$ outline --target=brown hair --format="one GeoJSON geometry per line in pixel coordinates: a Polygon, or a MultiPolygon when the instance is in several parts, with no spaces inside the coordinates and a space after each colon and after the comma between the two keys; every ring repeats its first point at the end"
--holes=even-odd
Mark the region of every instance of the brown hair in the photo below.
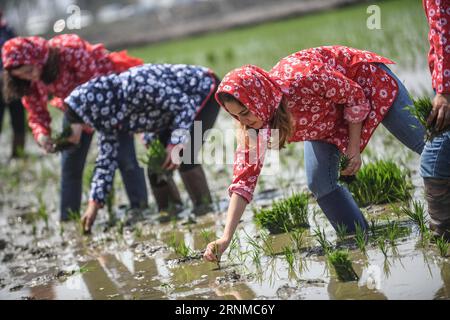
{"type": "MultiPolygon", "coordinates": [[[[8,103],[21,98],[29,94],[31,85],[31,81],[20,79],[12,75],[11,71],[12,69],[5,69],[3,73],[3,94],[4,100],[8,103]]],[[[49,84],[55,81],[59,73],[59,50],[56,48],[50,48],[48,59],[42,70],[41,79],[45,84],[49,84]]]]}
{"type": "MultiPolygon", "coordinates": [[[[289,139],[292,135],[294,130],[291,113],[287,110],[287,105],[284,99],[283,99],[278,108],[271,121],[270,128],[273,129],[277,129],[279,133],[279,145],[269,145],[269,149],[270,148],[278,147],[280,149],[284,148],[287,143],[289,139]]],[[[222,92],[218,94],[218,98],[223,106],[226,102],[236,102],[245,108],[249,109],[233,96],[230,94],[222,92]]],[[[247,127],[241,124],[242,131],[246,131],[247,127]]]]}

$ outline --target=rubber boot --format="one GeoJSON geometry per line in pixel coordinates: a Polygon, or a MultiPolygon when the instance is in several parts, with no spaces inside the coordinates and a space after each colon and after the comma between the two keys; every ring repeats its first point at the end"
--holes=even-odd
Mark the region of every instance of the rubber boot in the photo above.
{"type": "Polygon", "coordinates": [[[198,216],[203,215],[209,212],[213,211],[211,194],[208,186],[206,177],[203,169],[201,165],[196,165],[195,167],[186,171],[179,171],[182,180],[193,204],[193,208],[192,213],[198,216]]]}
{"type": "Polygon", "coordinates": [[[351,234],[356,232],[356,224],[360,225],[365,232],[368,228],[368,224],[361,211],[348,190],[341,186],[340,185],[337,189],[317,200],[318,204],[336,231],[338,230],[338,226],[345,225],[347,233],[351,234]]]}
{"type": "Polygon", "coordinates": [[[161,216],[160,219],[162,222],[170,220],[172,218],[177,216],[177,214],[183,210],[183,206],[181,198],[177,187],[171,175],[165,175],[163,176],[155,174],[149,174],[150,185],[161,216]]]}
{"type": "Polygon", "coordinates": [[[434,237],[443,237],[448,241],[450,241],[450,179],[446,179],[424,178],[425,196],[428,203],[428,210],[430,217],[430,229],[432,232],[434,237]]]}

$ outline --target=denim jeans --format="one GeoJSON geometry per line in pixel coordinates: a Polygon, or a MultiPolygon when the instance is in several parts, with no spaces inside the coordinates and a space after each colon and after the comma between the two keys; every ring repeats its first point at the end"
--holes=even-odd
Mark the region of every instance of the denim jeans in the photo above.
{"type": "MultiPolygon", "coordinates": [[[[83,172],[87,156],[93,135],[83,132],[80,143],[76,148],[62,151],[61,161],[61,197],[60,208],[61,220],[67,220],[71,211],[76,212],[80,212],[80,207],[82,194],[83,172]]],[[[136,157],[134,141],[134,135],[126,133],[119,133],[118,165],[127,194],[132,208],[142,208],[147,207],[147,191],[144,170],[140,167],[136,157]]],[[[68,121],[64,119],[64,125],[68,121]]]]}
{"type": "MultiPolygon", "coordinates": [[[[338,188],[339,160],[339,149],[334,145],[326,142],[318,141],[305,141],[304,148],[305,168],[308,186],[314,196],[318,199],[330,193],[338,188]]],[[[404,108],[412,103],[407,90],[399,79],[394,75],[390,69],[383,64],[378,65],[389,73],[397,82],[399,91],[396,99],[383,120],[382,123],[400,142],[413,151],[420,155],[424,147],[424,140],[425,130],[415,117],[411,115],[409,111],[404,108]]]]}
{"type": "Polygon", "coordinates": [[[421,156],[421,164],[420,173],[423,178],[450,179],[450,131],[448,131],[436,137],[431,141],[427,142],[421,156]]]}

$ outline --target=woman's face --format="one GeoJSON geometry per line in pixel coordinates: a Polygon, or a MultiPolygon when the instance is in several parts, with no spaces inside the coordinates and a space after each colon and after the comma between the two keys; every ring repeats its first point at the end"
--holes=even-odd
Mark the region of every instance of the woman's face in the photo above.
{"type": "Polygon", "coordinates": [[[15,69],[11,70],[11,75],[15,77],[23,80],[32,81],[38,81],[40,78],[41,74],[41,70],[38,66],[32,65],[24,65],[15,69]]]}
{"type": "Polygon", "coordinates": [[[261,120],[255,115],[247,108],[237,101],[231,101],[229,102],[225,102],[224,105],[228,112],[238,118],[241,123],[242,124],[248,127],[255,129],[260,129],[263,125],[263,121],[261,120]]]}

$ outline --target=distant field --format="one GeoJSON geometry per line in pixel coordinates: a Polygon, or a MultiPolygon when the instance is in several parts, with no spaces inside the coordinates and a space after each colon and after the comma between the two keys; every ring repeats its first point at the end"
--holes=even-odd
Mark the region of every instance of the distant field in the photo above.
{"type": "Polygon", "coordinates": [[[421,1],[399,0],[397,1],[384,1],[374,2],[381,7],[381,30],[369,30],[366,26],[366,21],[369,16],[366,11],[369,4],[358,5],[281,21],[267,23],[252,27],[237,29],[153,45],[130,49],[130,53],[143,58],[147,62],[157,62],[201,64],[212,68],[222,75],[234,68],[247,63],[257,64],[264,68],[269,68],[274,65],[277,60],[291,53],[305,48],[326,45],[340,44],[374,51],[387,56],[399,63],[399,67],[412,69],[419,63],[424,63],[428,49],[426,21],[422,6],[421,1]]]}

